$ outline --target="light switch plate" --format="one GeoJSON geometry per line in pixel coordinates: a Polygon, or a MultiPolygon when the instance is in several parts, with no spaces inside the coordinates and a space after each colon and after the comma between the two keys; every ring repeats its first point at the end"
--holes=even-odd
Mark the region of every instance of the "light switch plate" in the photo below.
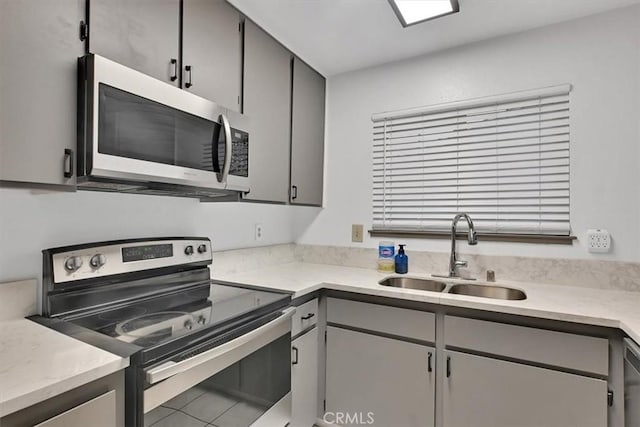
{"type": "Polygon", "coordinates": [[[352,224],[352,242],[362,243],[363,241],[363,225],[361,224],[352,224]]]}
{"type": "Polygon", "coordinates": [[[610,251],[611,245],[611,237],[608,231],[603,229],[588,229],[587,232],[587,241],[588,251],[592,253],[606,253],[610,251]]]}

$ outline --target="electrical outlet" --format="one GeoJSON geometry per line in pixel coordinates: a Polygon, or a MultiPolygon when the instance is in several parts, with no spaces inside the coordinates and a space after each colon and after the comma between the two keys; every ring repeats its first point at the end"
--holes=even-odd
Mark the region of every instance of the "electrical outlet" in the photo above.
{"type": "Polygon", "coordinates": [[[363,242],[363,225],[361,224],[352,224],[352,242],[356,242],[361,243],[363,242]]]}
{"type": "Polygon", "coordinates": [[[255,226],[255,240],[257,241],[261,241],[263,238],[263,225],[259,223],[256,223],[255,226]]]}
{"type": "Polygon", "coordinates": [[[588,251],[594,253],[604,253],[609,252],[611,245],[611,238],[609,233],[607,230],[599,229],[591,229],[587,231],[587,239],[588,251]]]}

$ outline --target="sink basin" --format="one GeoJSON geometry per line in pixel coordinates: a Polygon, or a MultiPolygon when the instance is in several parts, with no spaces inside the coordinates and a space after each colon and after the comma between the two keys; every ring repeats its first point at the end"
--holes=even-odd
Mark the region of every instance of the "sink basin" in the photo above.
{"type": "Polygon", "coordinates": [[[406,277],[389,277],[379,282],[380,285],[399,288],[413,289],[437,292],[441,292],[446,288],[446,283],[434,280],[406,277]]]}
{"type": "Polygon", "coordinates": [[[522,291],[517,289],[498,286],[468,284],[456,284],[451,287],[448,292],[454,294],[497,299],[510,300],[522,300],[526,299],[526,294],[522,291]]]}

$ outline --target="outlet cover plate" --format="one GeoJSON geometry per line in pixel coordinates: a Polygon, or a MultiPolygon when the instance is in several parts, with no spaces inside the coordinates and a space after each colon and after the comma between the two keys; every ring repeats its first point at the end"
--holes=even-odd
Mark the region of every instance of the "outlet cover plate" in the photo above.
{"type": "Polygon", "coordinates": [[[352,242],[361,243],[363,242],[363,225],[361,224],[352,224],[352,242]]]}
{"type": "Polygon", "coordinates": [[[611,245],[611,237],[608,231],[603,229],[591,229],[587,231],[587,243],[588,251],[592,253],[606,253],[610,251],[611,245]]]}
{"type": "Polygon", "coordinates": [[[259,223],[256,223],[255,226],[255,234],[254,234],[256,242],[257,241],[261,241],[263,238],[263,225],[259,223]]]}

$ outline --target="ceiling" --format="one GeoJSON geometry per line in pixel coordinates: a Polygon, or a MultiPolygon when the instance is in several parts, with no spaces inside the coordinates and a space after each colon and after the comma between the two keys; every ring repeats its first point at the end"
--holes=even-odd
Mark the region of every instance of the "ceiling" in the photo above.
{"type": "Polygon", "coordinates": [[[459,0],[461,12],[405,28],[402,27],[387,0],[227,0],[304,60],[323,74],[327,76],[411,57],[498,36],[543,26],[633,4],[640,3],[640,0],[459,0]]]}

